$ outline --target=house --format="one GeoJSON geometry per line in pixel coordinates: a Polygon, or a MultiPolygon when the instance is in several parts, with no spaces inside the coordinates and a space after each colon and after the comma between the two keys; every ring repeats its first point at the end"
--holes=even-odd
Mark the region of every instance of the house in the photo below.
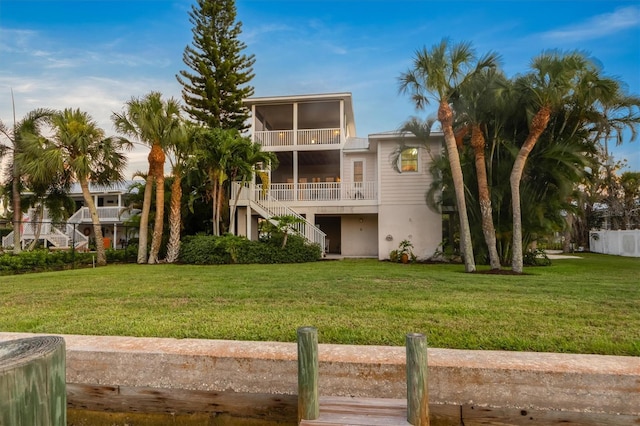
{"type": "MultiPolygon", "coordinates": [[[[63,222],[53,222],[46,208],[43,217],[34,222],[33,208],[24,215],[20,242],[24,248],[37,238],[45,247],[87,249],[93,236],[93,228],[88,208],[84,204],[84,199],[79,184],[73,184],[68,194],[76,203],[76,212],[63,222]]],[[[96,206],[102,227],[105,247],[110,248],[123,248],[129,239],[137,235],[137,227],[127,227],[124,222],[139,211],[127,208],[128,189],[133,182],[116,183],[106,186],[90,185],[89,188],[96,206]]],[[[2,247],[7,248],[14,246],[14,233],[12,232],[2,238],[2,247]]]]}
{"type": "Polygon", "coordinates": [[[442,241],[442,216],[428,208],[425,201],[425,194],[432,180],[429,170],[433,155],[439,155],[442,142],[442,133],[432,133],[426,148],[412,134],[404,134],[397,131],[371,134],[366,138],[357,138],[351,93],[331,93],[327,94],[249,98],[244,101],[251,110],[251,136],[253,141],[261,144],[264,151],[274,152],[280,164],[275,170],[267,170],[269,177],[268,188],[263,188],[259,179],[243,188],[234,220],[236,234],[258,239],[259,223],[274,216],[295,215],[304,221],[297,226],[297,231],[310,241],[320,244],[326,252],[347,256],[389,258],[390,251],[395,250],[404,239],[413,243],[413,253],[420,259],[427,259],[433,255],[442,241]],[[391,163],[390,156],[401,143],[409,147],[403,152],[396,171],[391,163]]]}

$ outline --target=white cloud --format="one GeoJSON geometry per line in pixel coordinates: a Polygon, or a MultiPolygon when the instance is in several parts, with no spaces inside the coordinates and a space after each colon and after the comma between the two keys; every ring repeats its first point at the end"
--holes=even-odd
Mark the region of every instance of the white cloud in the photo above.
{"type": "Polygon", "coordinates": [[[24,51],[27,46],[29,45],[31,40],[35,38],[38,34],[36,31],[28,30],[18,30],[0,27],[0,51],[9,52],[13,52],[24,51]]]}
{"type": "MultiPolygon", "coordinates": [[[[92,76],[63,76],[57,75],[46,77],[8,77],[0,75],[0,118],[4,122],[11,121],[13,114],[9,92],[12,87],[15,96],[16,116],[18,120],[35,108],[49,108],[54,109],[77,108],[90,114],[107,135],[115,135],[111,117],[113,111],[121,112],[125,102],[133,96],[141,96],[153,90],[160,91],[166,99],[170,97],[181,98],[178,82],[142,77],[104,78],[92,76]]],[[[129,161],[124,177],[129,178],[137,170],[144,171],[148,168],[147,163],[148,148],[137,143],[133,150],[127,153],[129,161]]]]}
{"type": "Polygon", "coordinates": [[[295,29],[288,25],[280,23],[271,23],[257,26],[254,26],[247,30],[243,27],[243,32],[241,38],[246,44],[250,44],[259,41],[263,36],[281,32],[290,32],[295,29]]]}
{"type": "Polygon", "coordinates": [[[611,13],[601,14],[581,23],[555,30],[545,32],[540,34],[540,38],[561,42],[571,42],[595,39],[611,35],[640,25],[640,8],[636,6],[631,6],[620,8],[611,13]]]}

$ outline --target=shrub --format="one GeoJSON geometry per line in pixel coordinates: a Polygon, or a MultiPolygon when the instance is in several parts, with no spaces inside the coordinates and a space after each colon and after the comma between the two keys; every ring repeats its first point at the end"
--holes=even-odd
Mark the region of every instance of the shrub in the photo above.
{"type": "Polygon", "coordinates": [[[413,245],[410,241],[405,239],[399,243],[398,249],[390,251],[390,262],[403,262],[401,263],[416,262],[416,257],[412,251],[413,245]]]}
{"type": "Polygon", "coordinates": [[[9,274],[55,270],[69,269],[73,267],[91,265],[94,254],[88,253],[73,252],[69,250],[52,251],[44,250],[35,250],[33,251],[24,251],[18,254],[6,253],[0,256],[0,274],[9,274]]]}
{"type": "Polygon", "coordinates": [[[527,266],[551,266],[551,261],[543,249],[533,249],[535,250],[530,250],[524,253],[523,258],[523,264],[527,266]]]}
{"type": "Polygon", "coordinates": [[[121,250],[116,250],[111,248],[106,250],[106,257],[108,263],[135,263],[137,260],[138,245],[129,244],[125,249],[121,250]]]}
{"type": "Polygon", "coordinates": [[[195,264],[221,264],[238,263],[243,264],[262,263],[266,264],[277,263],[290,263],[316,261],[322,256],[320,246],[307,244],[303,238],[296,235],[289,235],[286,246],[282,248],[283,235],[277,234],[259,241],[251,241],[245,238],[228,234],[220,237],[210,236],[188,236],[182,240],[179,258],[180,263],[195,264]]]}

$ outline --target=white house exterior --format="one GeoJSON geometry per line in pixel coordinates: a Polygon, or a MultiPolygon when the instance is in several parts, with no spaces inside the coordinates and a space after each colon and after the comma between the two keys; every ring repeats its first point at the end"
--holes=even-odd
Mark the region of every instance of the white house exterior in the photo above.
{"type": "Polygon", "coordinates": [[[235,218],[237,234],[258,238],[258,221],[283,214],[298,214],[307,221],[297,229],[310,240],[321,244],[327,253],[388,259],[390,251],[396,249],[402,240],[409,240],[413,245],[413,252],[420,260],[432,257],[442,240],[442,222],[440,214],[429,209],[425,202],[425,194],[431,181],[429,166],[433,156],[440,152],[442,133],[432,134],[427,148],[417,142],[413,135],[392,132],[371,134],[366,138],[356,137],[351,93],[333,93],[329,94],[252,98],[244,101],[251,110],[251,136],[253,141],[261,144],[264,151],[276,153],[280,166],[270,172],[269,187],[265,192],[260,183],[249,185],[242,193],[235,218]],[[401,143],[417,148],[404,151],[400,173],[392,167],[390,155],[401,143]]]}
{"type": "MultiPolygon", "coordinates": [[[[93,229],[88,207],[84,207],[84,200],[79,184],[75,184],[70,188],[69,195],[76,203],[76,212],[62,223],[54,223],[45,209],[44,217],[40,218],[37,223],[32,223],[30,210],[23,219],[21,242],[23,248],[36,238],[48,247],[86,249],[93,234],[93,229]]],[[[133,214],[139,210],[128,210],[127,205],[128,188],[133,182],[124,182],[103,186],[90,185],[90,190],[100,218],[103,233],[105,248],[123,248],[128,240],[132,236],[130,231],[128,235],[124,223],[133,214]]],[[[2,238],[2,247],[7,248],[14,246],[14,233],[13,232],[2,238]]],[[[130,228],[133,232],[137,233],[136,229],[130,228]]]]}

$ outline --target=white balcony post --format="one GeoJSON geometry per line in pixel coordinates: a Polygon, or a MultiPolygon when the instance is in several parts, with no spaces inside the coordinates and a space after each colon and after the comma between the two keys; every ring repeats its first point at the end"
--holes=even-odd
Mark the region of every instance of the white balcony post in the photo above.
{"type": "Polygon", "coordinates": [[[255,104],[251,106],[251,118],[252,116],[251,123],[251,141],[255,143],[255,130],[256,114],[256,110],[255,112],[256,107],[255,104]]]}
{"type": "Polygon", "coordinates": [[[293,151],[293,184],[294,193],[293,200],[298,200],[298,186],[299,188],[298,179],[298,151],[293,151]]]}
{"type": "Polygon", "coordinates": [[[251,240],[252,238],[252,232],[251,228],[252,224],[252,220],[251,207],[247,205],[246,210],[247,208],[246,215],[246,235],[247,239],[251,240]]]}
{"type": "Polygon", "coordinates": [[[340,131],[340,143],[343,144],[345,143],[345,135],[344,128],[345,130],[344,115],[344,100],[340,100],[339,104],[340,110],[340,125],[339,123],[340,131]]]}
{"type": "Polygon", "coordinates": [[[293,144],[294,146],[298,144],[298,103],[294,103],[293,106],[293,144]]]}

